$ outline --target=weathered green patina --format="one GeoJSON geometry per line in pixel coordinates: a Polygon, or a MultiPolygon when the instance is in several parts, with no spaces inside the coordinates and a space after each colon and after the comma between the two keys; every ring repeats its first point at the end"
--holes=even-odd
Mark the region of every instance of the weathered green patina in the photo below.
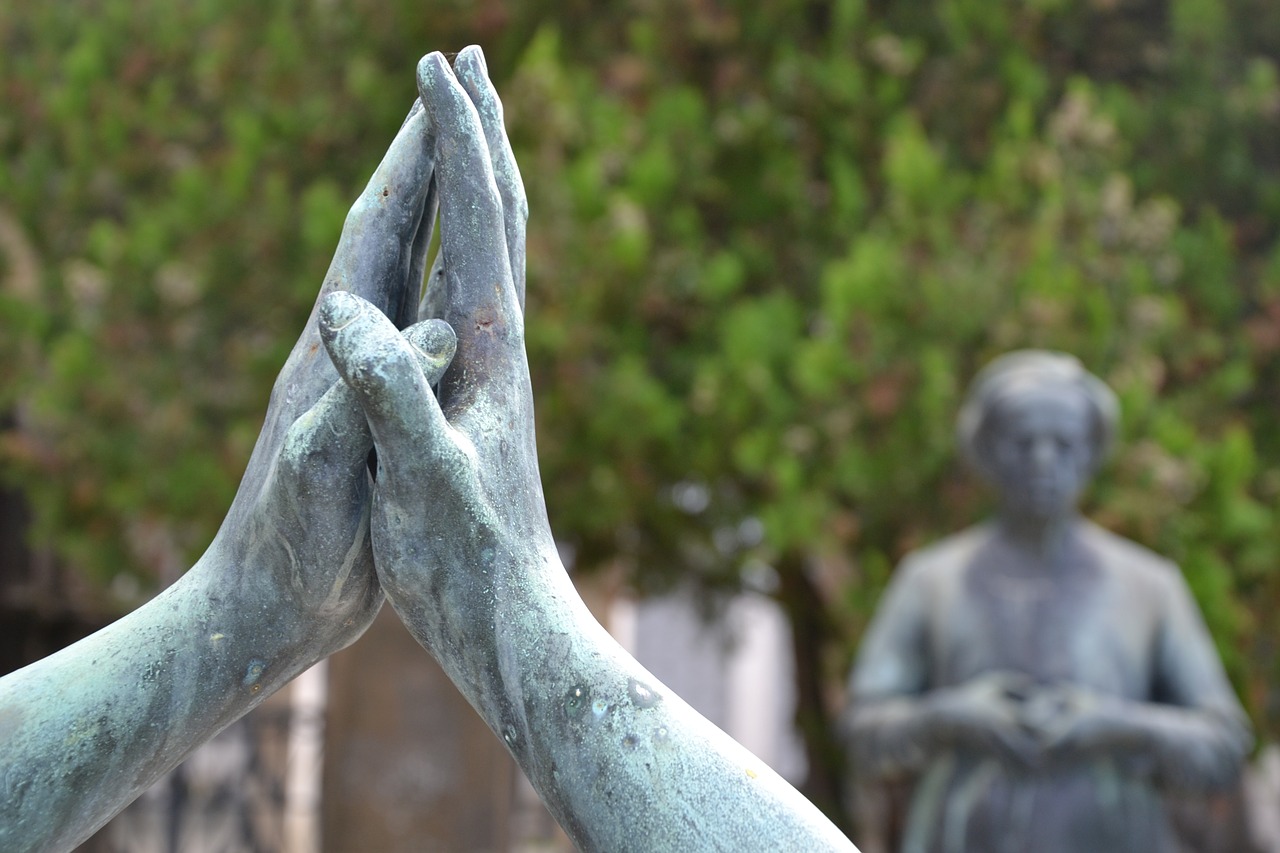
{"type": "Polygon", "coordinates": [[[554,815],[584,850],[853,850],[848,840],[792,787],[654,680],[590,617],[559,560],[544,506],[537,464],[532,397],[523,337],[526,200],[480,49],[468,48],[456,58],[456,73],[439,53],[419,65],[420,99],[349,218],[316,309],[277,382],[261,437],[224,526],[199,564],[156,600],[88,639],[0,681],[0,848],[9,851],[64,850],[88,835],[193,749],[311,664],[359,637],[386,595],[416,638],[429,649],[525,770],[554,815]],[[442,250],[420,305],[418,297],[438,203],[442,250]],[[365,460],[376,444],[377,478],[371,481],[365,460]]]}

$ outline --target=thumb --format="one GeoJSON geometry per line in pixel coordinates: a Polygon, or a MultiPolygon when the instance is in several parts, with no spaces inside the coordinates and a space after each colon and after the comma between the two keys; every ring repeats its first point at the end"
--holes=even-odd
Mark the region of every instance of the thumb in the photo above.
{"type": "Polygon", "coordinates": [[[402,332],[404,337],[414,348],[418,363],[429,385],[435,386],[448,368],[456,352],[457,346],[457,338],[451,326],[442,319],[430,319],[414,324],[402,332]]]}
{"type": "Polygon", "coordinates": [[[353,294],[340,291],[327,296],[321,306],[319,321],[321,337],[337,371],[354,394],[363,409],[379,453],[380,466],[393,471],[397,462],[401,465],[411,462],[423,451],[435,451],[446,436],[447,424],[429,384],[441,375],[451,359],[454,340],[450,327],[439,321],[416,324],[413,343],[406,339],[376,306],[353,294]]]}

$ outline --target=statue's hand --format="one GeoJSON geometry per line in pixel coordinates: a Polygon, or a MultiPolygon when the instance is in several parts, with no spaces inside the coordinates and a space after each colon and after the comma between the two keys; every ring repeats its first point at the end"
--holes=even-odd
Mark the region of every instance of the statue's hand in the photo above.
{"type": "Polygon", "coordinates": [[[383,160],[348,215],[338,247],[308,322],[275,383],[261,433],[235,500],[209,552],[227,584],[240,598],[270,610],[271,629],[315,659],[355,640],[374,617],[382,599],[373,568],[368,529],[370,484],[366,461],[373,443],[357,399],[342,383],[322,347],[317,323],[320,302],[333,291],[349,290],[362,296],[402,327],[414,320],[435,206],[430,189],[434,152],[424,111],[417,102],[383,160]]]}
{"type": "MultiPolygon", "coordinates": [[[[236,497],[213,543],[193,568],[151,602],[71,646],[0,680],[0,748],[9,780],[20,779],[20,796],[0,797],[0,850],[71,850],[187,754],[321,658],[355,639],[371,620],[383,599],[371,561],[368,455],[373,443],[359,399],[339,379],[319,340],[318,304],[276,382],[261,432],[236,497]]],[[[320,297],[350,287],[394,330],[414,320],[431,229],[433,148],[425,113],[416,105],[365,191],[352,209],[320,297]]]]}
{"type": "Polygon", "coordinates": [[[457,334],[457,352],[434,397],[420,362],[440,363],[448,357],[437,345],[406,342],[380,312],[354,296],[334,293],[322,307],[323,338],[340,373],[362,402],[379,454],[371,527],[379,580],[400,616],[512,753],[549,809],[580,850],[760,848],[851,851],[847,839],[788,784],[656,681],[606,633],[582,603],[559,559],[547,520],[537,466],[532,403],[520,299],[526,211],[523,188],[503,132],[501,110],[477,48],[467,48],[451,68],[438,53],[419,63],[420,92],[437,138],[436,179],[440,196],[442,275],[433,274],[426,305],[437,307],[457,334]]]}
{"type": "Polygon", "coordinates": [[[1131,706],[1128,711],[1120,700],[1098,694],[1079,685],[1060,684],[1039,689],[1028,698],[1022,713],[1023,725],[1032,733],[1049,755],[1054,756],[1120,751],[1137,745],[1141,731],[1133,724],[1139,709],[1131,706]]]}
{"type": "Polygon", "coordinates": [[[441,225],[441,272],[432,274],[430,305],[437,307],[457,334],[457,354],[435,397],[420,365],[423,350],[409,345],[380,311],[347,293],[330,295],[320,312],[324,342],[344,379],[362,401],[379,451],[372,526],[378,573],[386,593],[414,635],[439,657],[453,676],[463,657],[473,666],[493,648],[494,612],[519,598],[512,586],[527,582],[529,569],[555,550],[545,512],[537,466],[532,404],[519,288],[523,280],[524,229],[527,213],[523,187],[503,129],[501,107],[477,47],[459,53],[454,71],[439,53],[426,56],[419,65],[419,88],[436,136],[441,225]]]}
{"type": "Polygon", "coordinates": [[[1036,761],[1040,752],[1039,746],[1022,725],[1023,703],[1032,690],[1032,684],[1026,676],[1010,672],[991,672],[954,687],[932,691],[924,698],[927,727],[935,743],[992,753],[1006,761],[1018,765],[1028,765],[1036,761]]]}

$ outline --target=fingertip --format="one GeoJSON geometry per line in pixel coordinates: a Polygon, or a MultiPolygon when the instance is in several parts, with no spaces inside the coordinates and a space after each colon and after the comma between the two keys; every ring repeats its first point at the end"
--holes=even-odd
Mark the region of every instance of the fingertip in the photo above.
{"type": "MultiPolygon", "coordinates": [[[[483,120],[501,119],[501,105],[488,74],[480,47],[472,46],[460,53],[454,63],[454,69],[457,80],[464,88],[473,104],[480,113],[483,120]]],[[[486,130],[491,133],[493,129],[490,124],[486,130]]]]}
{"type": "Polygon", "coordinates": [[[321,335],[325,347],[339,375],[359,399],[372,427],[375,417],[385,419],[390,411],[401,406],[406,394],[411,398],[422,388],[422,372],[415,349],[406,342],[392,323],[379,311],[353,295],[338,293],[322,306],[321,335]]]}
{"type": "Polygon", "coordinates": [[[398,330],[382,312],[361,297],[346,291],[336,291],[325,299],[321,306],[319,324],[322,341],[340,375],[355,389],[366,389],[384,383],[395,370],[393,363],[398,357],[407,365],[413,363],[400,338],[398,330]]]}
{"type": "Polygon", "coordinates": [[[441,52],[435,51],[421,57],[417,67],[417,80],[420,93],[425,102],[427,93],[435,88],[439,81],[454,74],[447,60],[441,52]]]}
{"type": "Polygon", "coordinates": [[[477,45],[469,45],[460,51],[455,61],[455,68],[460,71],[465,70],[482,78],[488,78],[487,63],[482,48],[477,45]]]}
{"type": "Polygon", "coordinates": [[[438,52],[434,51],[424,55],[420,59],[416,67],[416,77],[420,86],[425,79],[429,76],[431,66],[434,61],[433,57],[437,56],[438,52]]]}
{"type": "Polygon", "coordinates": [[[452,327],[442,319],[431,319],[416,324],[405,330],[404,335],[414,349],[420,366],[430,384],[437,383],[455,356],[457,346],[457,337],[452,327]]]}
{"type": "Polygon", "coordinates": [[[322,334],[329,336],[339,331],[352,323],[363,313],[365,306],[369,304],[363,299],[348,291],[338,290],[326,296],[322,303],[319,317],[322,334]]]}
{"type": "Polygon", "coordinates": [[[431,319],[412,325],[403,334],[415,348],[434,360],[448,360],[456,352],[457,338],[452,326],[441,319],[431,319]]]}

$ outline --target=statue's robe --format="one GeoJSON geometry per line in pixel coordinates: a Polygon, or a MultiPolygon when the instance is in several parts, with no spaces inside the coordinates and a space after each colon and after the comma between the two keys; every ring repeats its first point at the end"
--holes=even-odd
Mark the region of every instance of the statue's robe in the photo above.
{"type": "Polygon", "coordinates": [[[854,728],[866,772],[905,767],[918,773],[906,824],[903,850],[912,853],[1078,853],[1168,851],[1177,849],[1161,796],[1165,788],[1204,789],[1231,782],[1250,741],[1249,729],[1198,610],[1177,567],[1144,548],[1083,521],[1078,525],[1060,572],[1031,574],[994,525],[978,526],[909,556],[897,571],[863,641],[850,684],[852,716],[880,701],[922,696],[996,671],[1019,672],[1040,685],[1072,683],[1101,695],[1127,700],[1134,715],[1162,715],[1180,736],[1157,738],[1154,746],[1125,754],[1063,755],[1030,768],[1018,767],[976,747],[934,746],[905,715],[854,728]]]}

